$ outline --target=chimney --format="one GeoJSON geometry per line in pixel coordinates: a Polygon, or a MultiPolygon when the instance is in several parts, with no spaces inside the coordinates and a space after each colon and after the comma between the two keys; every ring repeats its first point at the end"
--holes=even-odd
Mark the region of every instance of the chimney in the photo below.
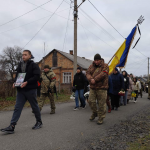
{"type": "Polygon", "coordinates": [[[81,57],[84,59],[85,59],[85,57],[81,57]]]}
{"type": "Polygon", "coordinates": [[[73,50],[70,50],[70,54],[73,55],[73,50]]]}

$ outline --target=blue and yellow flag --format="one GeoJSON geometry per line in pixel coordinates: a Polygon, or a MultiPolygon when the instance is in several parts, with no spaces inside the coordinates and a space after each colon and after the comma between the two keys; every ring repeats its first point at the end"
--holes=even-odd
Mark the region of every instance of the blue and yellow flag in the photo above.
{"type": "Polygon", "coordinates": [[[137,26],[135,26],[129,35],[125,40],[121,46],[117,51],[115,54],[111,63],[109,66],[109,74],[111,74],[115,68],[116,67],[120,67],[120,68],[124,67],[127,61],[127,59],[130,47],[134,38],[137,28],[137,26]]]}

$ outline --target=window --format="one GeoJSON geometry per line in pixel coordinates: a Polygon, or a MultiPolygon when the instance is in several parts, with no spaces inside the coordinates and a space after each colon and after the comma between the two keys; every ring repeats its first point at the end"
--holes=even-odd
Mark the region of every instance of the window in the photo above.
{"type": "Polygon", "coordinates": [[[67,72],[63,73],[63,83],[71,83],[71,73],[70,72],[67,72]]]}
{"type": "Polygon", "coordinates": [[[57,67],[57,51],[54,51],[53,54],[53,67],[57,67]]]}

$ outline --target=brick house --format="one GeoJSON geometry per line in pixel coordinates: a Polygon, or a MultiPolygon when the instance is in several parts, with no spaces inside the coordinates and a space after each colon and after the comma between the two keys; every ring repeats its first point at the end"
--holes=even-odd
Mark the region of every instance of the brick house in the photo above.
{"type": "MultiPolygon", "coordinates": [[[[57,87],[60,86],[59,89],[62,90],[71,90],[72,85],[74,76],[73,74],[73,70],[74,66],[73,61],[74,59],[73,52],[71,49],[69,53],[68,53],[55,49],[49,53],[41,60],[37,63],[42,70],[44,64],[50,66],[56,75],[57,84],[57,87]]],[[[77,60],[77,65],[81,67],[85,72],[92,63],[92,61],[83,57],[79,57],[78,55],[77,60]]]]}

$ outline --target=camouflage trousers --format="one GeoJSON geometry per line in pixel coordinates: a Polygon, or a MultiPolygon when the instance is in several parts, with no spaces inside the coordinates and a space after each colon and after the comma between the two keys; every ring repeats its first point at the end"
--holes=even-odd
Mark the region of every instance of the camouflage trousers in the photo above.
{"type": "Polygon", "coordinates": [[[91,108],[93,113],[98,115],[99,119],[102,120],[103,120],[104,117],[105,119],[106,111],[106,104],[107,94],[107,90],[96,90],[90,89],[89,102],[89,104],[91,108]]]}
{"type": "Polygon", "coordinates": [[[49,94],[47,93],[41,93],[41,95],[38,101],[38,104],[41,111],[42,109],[42,108],[45,102],[47,96],[49,98],[50,102],[51,109],[54,110],[56,109],[54,99],[54,93],[49,94]]]}

